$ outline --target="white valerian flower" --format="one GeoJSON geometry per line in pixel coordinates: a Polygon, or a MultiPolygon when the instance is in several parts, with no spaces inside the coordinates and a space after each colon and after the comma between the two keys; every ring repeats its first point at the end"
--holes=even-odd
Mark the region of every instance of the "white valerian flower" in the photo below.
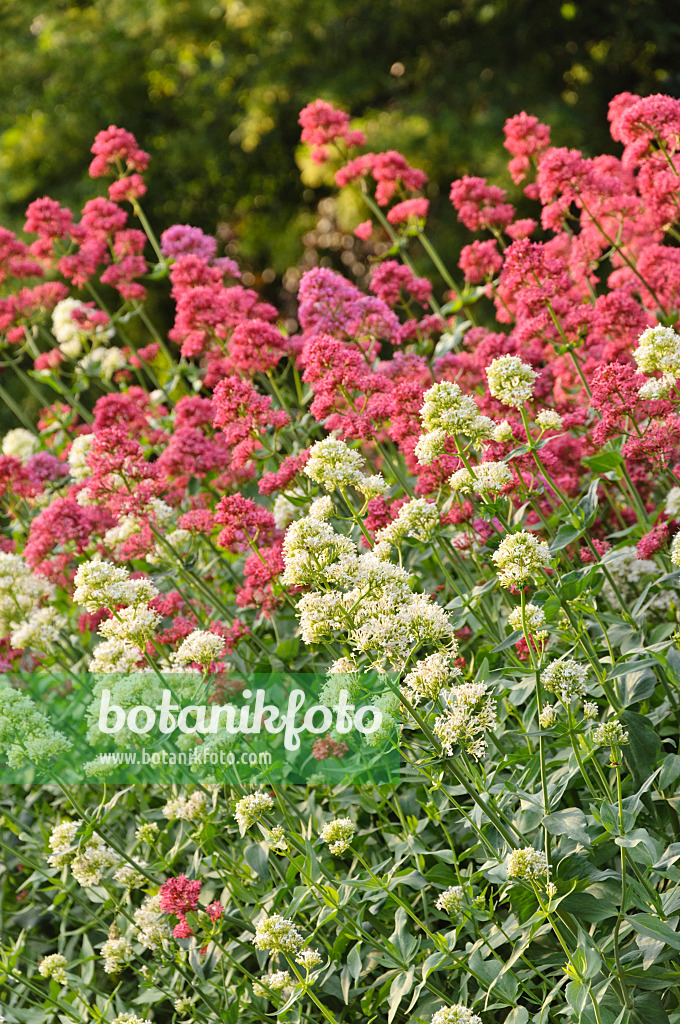
{"type": "Polygon", "coordinates": [[[11,647],[18,650],[33,648],[48,652],[59,638],[60,631],[66,627],[67,621],[65,617],[57,612],[56,608],[49,606],[32,611],[27,619],[10,632],[10,643],[11,647]]]}
{"type": "Polygon", "coordinates": [[[135,925],[135,935],[138,941],[145,947],[151,950],[160,949],[170,936],[171,930],[167,915],[160,910],[160,893],[146,897],[140,908],[134,911],[133,917],[135,925]]]}
{"type": "Polygon", "coordinates": [[[677,533],[673,539],[670,551],[670,559],[673,564],[680,566],[680,533],[677,533]]]}
{"type": "Polygon", "coordinates": [[[513,439],[512,427],[507,420],[502,420],[495,428],[491,439],[498,443],[502,443],[512,441],[513,439]]]}
{"type": "Polygon", "coordinates": [[[667,515],[669,519],[674,519],[680,517],[680,487],[674,486],[669,492],[666,498],[664,506],[667,515]]]}
{"type": "Polygon", "coordinates": [[[403,684],[410,702],[417,706],[421,699],[430,700],[436,700],[443,689],[456,677],[461,675],[461,668],[455,664],[455,657],[457,653],[457,643],[451,650],[444,652],[437,652],[428,656],[416,663],[413,669],[404,677],[403,684]]]}
{"type": "Polygon", "coordinates": [[[119,673],[124,675],[135,670],[143,656],[142,651],[118,640],[109,640],[99,644],[94,648],[93,655],[89,663],[89,671],[96,674],[110,674],[119,673]]]}
{"type": "Polygon", "coordinates": [[[459,386],[455,382],[443,381],[435,384],[425,393],[423,405],[421,409],[421,419],[425,432],[415,447],[415,454],[421,464],[427,464],[444,451],[448,437],[466,436],[475,446],[491,438],[496,426],[491,419],[480,414],[476,402],[469,396],[463,395],[459,386]]]}
{"type": "Polygon", "coordinates": [[[508,877],[516,877],[522,879],[533,879],[547,875],[548,868],[546,854],[531,847],[526,847],[514,850],[506,857],[506,867],[508,877]]]}
{"type": "Polygon", "coordinates": [[[491,395],[496,398],[504,405],[518,407],[532,398],[534,385],[538,374],[530,365],[522,361],[518,356],[504,355],[493,360],[486,369],[487,378],[491,395]]]}
{"type": "Polygon", "coordinates": [[[176,665],[187,665],[194,662],[205,667],[218,658],[224,652],[224,639],[216,634],[208,631],[195,630],[183,640],[178,650],[171,655],[171,662],[176,665]]]}
{"type": "Polygon", "coordinates": [[[503,462],[485,462],[472,467],[472,472],[464,467],[456,471],[449,479],[449,483],[453,491],[461,494],[474,493],[482,495],[489,494],[496,494],[512,483],[513,477],[509,466],[503,462]]]}
{"type": "Polygon", "coordinates": [[[562,417],[554,410],[548,409],[544,409],[537,414],[535,422],[543,431],[548,429],[557,430],[561,430],[563,425],[562,417]]]}
{"type": "Polygon", "coordinates": [[[253,986],[253,991],[254,995],[260,998],[267,998],[268,994],[267,989],[275,992],[280,991],[287,986],[291,984],[291,978],[288,971],[282,970],[262,976],[261,983],[256,982],[253,986]]]}
{"type": "Polygon", "coordinates": [[[309,970],[321,964],[324,961],[317,949],[307,948],[300,951],[295,958],[296,963],[297,963],[309,970]]]}
{"type": "Polygon", "coordinates": [[[546,894],[550,899],[554,898],[557,894],[558,890],[556,885],[552,882],[547,882],[545,888],[546,894]]]}
{"type": "Polygon", "coordinates": [[[73,312],[77,310],[91,311],[87,304],[72,298],[67,298],[57,303],[52,312],[52,332],[59,346],[60,351],[66,356],[72,359],[76,358],[81,354],[84,342],[90,337],[100,343],[106,343],[114,335],[115,331],[111,325],[99,324],[86,330],[72,317],[73,312]]]}
{"type": "Polygon", "coordinates": [[[297,953],[303,942],[302,936],[296,929],[292,921],[278,914],[274,914],[261,920],[257,925],[253,943],[258,950],[264,951],[297,953]]]}
{"type": "Polygon", "coordinates": [[[112,936],[101,946],[101,955],[104,961],[104,970],[106,974],[116,975],[121,971],[132,955],[132,948],[128,939],[123,936],[112,936]]]}
{"type": "Polygon", "coordinates": [[[598,705],[596,703],[592,702],[585,701],[583,705],[583,715],[586,720],[592,720],[596,719],[599,713],[598,705]]]}
{"type": "Polygon", "coordinates": [[[539,715],[539,721],[541,728],[547,729],[552,727],[557,723],[558,719],[557,711],[554,705],[546,704],[543,707],[539,715]]]}
{"type": "Polygon", "coordinates": [[[441,893],[436,901],[435,906],[439,909],[451,915],[460,912],[465,903],[465,892],[462,886],[451,886],[441,893]]]}
{"type": "Polygon", "coordinates": [[[120,605],[135,605],[147,603],[157,596],[159,592],[149,579],[129,579],[129,570],[104,559],[94,559],[80,565],[74,579],[76,586],[74,597],[75,603],[83,605],[90,612],[98,611],[102,607],[114,608],[120,605]]]}
{"type": "Polygon", "coordinates": [[[40,445],[39,439],[35,434],[28,430],[23,428],[14,428],[6,433],[2,441],[2,455],[11,456],[22,462],[24,462],[37,451],[40,445]]]}
{"type": "Polygon", "coordinates": [[[537,539],[534,534],[522,531],[504,537],[495,553],[491,556],[498,569],[499,582],[505,587],[515,587],[527,581],[541,569],[549,565],[550,553],[548,546],[537,539]]]}
{"type": "Polygon", "coordinates": [[[272,509],[273,518],[277,529],[284,532],[287,527],[293,520],[296,514],[296,506],[283,494],[278,494],[274,502],[272,509]]]}
{"type": "Polygon", "coordinates": [[[444,1007],[436,1012],[431,1018],[431,1024],[482,1024],[482,1019],[472,1011],[461,1004],[457,1004],[449,1007],[444,1007]]]}
{"type": "Polygon", "coordinates": [[[129,1012],[125,1012],[118,1015],[110,1024],[152,1024],[152,1022],[145,1018],[140,1018],[135,1014],[129,1012]]]}
{"type": "Polygon", "coordinates": [[[389,488],[382,474],[376,474],[364,477],[356,483],[355,487],[362,493],[367,500],[386,494],[389,488]]]}
{"type": "Polygon", "coordinates": [[[98,634],[108,639],[134,645],[140,648],[144,648],[147,642],[154,637],[161,621],[161,615],[149,606],[141,605],[134,607],[123,608],[115,612],[112,618],[103,621],[98,628],[98,634]]]}
{"type": "Polygon", "coordinates": [[[78,831],[83,821],[79,819],[74,821],[64,820],[53,828],[48,843],[52,852],[47,861],[51,866],[60,867],[71,862],[77,851],[75,841],[78,831]]]}
{"type": "Polygon", "coordinates": [[[586,689],[586,683],[589,674],[588,668],[572,659],[552,661],[541,674],[541,682],[547,691],[554,694],[563,702],[568,704],[572,697],[583,697],[586,689]]]}
{"type": "Polygon", "coordinates": [[[309,458],[304,468],[304,473],[314,481],[321,484],[329,491],[333,491],[336,487],[342,489],[348,486],[356,487],[363,479],[364,458],[361,453],[352,449],[343,441],[337,438],[329,437],[314,444],[310,450],[309,458]]]}
{"type": "Polygon", "coordinates": [[[665,377],[660,379],[654,378],[649,379],[639,388],[638,393],[641,398],[652,401],[668,399],[674,382],[672,378],[665,377]]]}
{"type": "Polygon", "coordinates": [[[487,687],[482,683],[463,683],[448,690],[448,701],[443,714],[434,721],[434,732],[442,743],[444,751],[451,756],[454,746],[458,745],[478,761],[486,754],[487,744],[485,733],[497,726],[496,709],[496,702],[488,693],[487,687]]]}
{"type": "Polygon", "coordinates": [[[38,963],[38,971],[41,976],[45,978],[51,978],[62,985],[67,985],[67,978],[65,969],[69,963],[61,953],[56,953],[47,956],[38,963]]]}
{"type": "MultiPolygon", "coordinates": [[[[114,879],[125,887],[128,891],[134,889],[141,888],[146,884],[147,880],[143,874],[133,866],[127,863],[125,863],[118,868],[114,874],[114,879]]],[[[147,866],[145,861],[139,861],[139,866],[143,868],[147,866]]]]}
{"type": "Polygon", "coordinates": [[[95,834],[90,837],[85,843],[80,846],[76,855],[71,862],[70,866],[73,876],[82,887],[89,887],[100,883],[105,872],[117,864],[117,856],[106,844],[102,838],[95,834]]]}
{"type": "Polygon", "coordinates": [[[238,824],[242,835],[265,814],[272,810],[274,806],[274,799],[267,793],[260,791],[243,797],[237,802],[234,813],[234,817],[238,824]]]}
{"type": "MultiPolygon", "coordinates": [[[[135,832],[135,837],[138,841],[153,844],[156,840],[161,830],[156,822],[144,822],[139,825],[135,832]]],[[[164,813],[166,817],[170,817],[165,812],[165,807],[164,809],[164,813]]]]}
{"type": "Polygon", "coordinates": [[[350,818],[342,817],[331,821],[325,824],[320,833],[320,838],[329,845],[329,851],[336,855],[340,855],[346,852],[349,848],[352,839],[356,831],[356,827],[350,818]]]}
{"type": "Polygon", "coordinates": [[[404,537],[408,536],[424,542],[430,539],[440,523],[440,514],[436,504],[423,498],[414,498],[401,506],[395,519],[385,527],[376,533],[376,539],[379,543],[385,541],[398,546],[404,537]]]}
{"type": "Polygon", "coordinates": [[[95,434],[80,434],[75,437],[72,442],[69,450],[67,459],[70,469],[70,473],[74,480],[80,482],[90,476],[91,471],[87,461],[87,456],[90,449],[95,438],[95,434]]]}
{"type": "Polygon", "coordinates": [[[181,996],[174,1000],[174,1010],[180,1015],[185,1016],[190,1014],[193,1003],[192,998],[188,996],[181,996]]]}
{"type": "Polygon", "coordinates": [[[640,371],[646,374],[651,374],[658,371],[673,382],[680,376],[680,337],[672,327],[658,326],[646,329],[640,336],[638,340],[638,347],[632,353],[640,371]]]}
{"type": "Polygon", "coordinates": [[[163,816],[168,820],[198,821],[205,817],[207,812],[207,800],[205,794],[197,790],[187,797],[182,795],[168,800],[162,809],[163,816]]]}
{"type": "Polygon", "coordinates": [[[515,630],[524,630],[524,621],[528,632],[536,641],[542,641],[548,638],[548,631],[544,628],[546,623],[545,616],[543,609],[531,603],[525,605],[523,622],[521,606],[515,609],[509,614],[508,621],[509,625],[515,630]]]}
{"type": "Polygon", "coordinates": [[[283,544],[283,557],[285,569],[281,579],[284,586],[306,586],[324,579],[324,572],[332,566],[339,564],[347,564],[357,557],[357,545],[349,538],[337,533],[325,519],[326,505],[319,507],[315,502],[308,515],[292,523],[286,532],[283,544]]]}
{"type": "Polygon", "coordinates": [[[629,740],[628,733],[624,731],[620,723],[617,719],[612,719],[599,725],[593,734],[593,740],[596,746],[606,746],[613,747],[627,744],[629,740]]]}
{"type": "Polygon", "coordinates": [[[100,347],[95,348],[89,353],[79,360],[78,365],[83,372],[89,375],[96,375],[106,380],[111,380],[117,371],[124,369],[128,366],[128,361],[122,350],[113,346],[108,348],[100,347]]]}

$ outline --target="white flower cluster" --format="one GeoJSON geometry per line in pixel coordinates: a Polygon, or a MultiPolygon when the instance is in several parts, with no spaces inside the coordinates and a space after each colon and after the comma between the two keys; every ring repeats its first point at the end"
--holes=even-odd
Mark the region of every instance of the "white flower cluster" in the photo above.
{"type": "Polygon", "coordinates": [[[547,691],[556,695],[563,703],[568,704],[572,697],[582,698],[586,690],[586,682],[588,678],[588,668],[572,659],[552,661],[541,674],[541,682],[547,691]]]}
{"type": "Polygon", "coordinates": [[[624,731],[620,723],[617,719],[610,719],[609,721],[601,724],[596,728],[593,734],[593,740],[596,746],[605,746],[614,747],[627,744],[629,740],[628,733],[624,731]]]}
{"type": "Polygon", "coordinates": [[[403,685],[406,692],[406,696],[413,705],[417,705],[422,699],[429,700],[436,700],[440,693],[453,679],[461,674],[461,668],[453,663],[458,649],[457,644],[454,640],[452,647],[447,651],[434,653],[417,662],[413,669],[403,678],[403,685]]]}
{"type": "Polygon", "coordinates": [[[414,498],[401,506],[395,519],[376,534],[376,539],[379,543],[387,541],[398,547],[404,537],[411,537],[424,542],[428,541],[432,536],[440,523],[440,514],[436,504],[423,498],[414,498]]]}
{"type": "Polygon", "coordinates": [[[72,749],[72,742],[54,728],[49,721],[38,709],[27,693],[14,689],[5,677],[0,677],[0,745],[11,768],[19,768],[27,762],[39,763],[72,749]]]}
{"type": "Polygon", "coordinates": [[[187,797],[180,795],[167,801],[162,810],[163,815],[168,821],[181,820],[190,822],[199,820],[206,816],[207,802],[205,794],[197,790],[187,797]]]}
{"type": "Polygon", "coordinates": [[[115,331],[111,326],[103,325],[97,325],[94,329],[86,331],[73,319],[72,314],[75,310],[88,308],[86,304],[73,298],[66,298],[55,305],[52,314],[52,332],[59,346],[60,351],[66,356],[72,359],[77,358],[82,352],[84,342],[89,338],[95,339],[100,343],[105,343],[114,335],[115,331]]]}
{"type": "Polygon", "coordinates": [[[101,955],[104,961],[104,972],[111,975],[116,975],[121,971],[132,955],[132,948],[130,942],[124,936],[112,936],[101,946],[101,955]]]}
{"type": "Polygon", "coordinates": [[[672,327],[658,326],[646,329],[640,336],[638,340],[638,347],[632,353],[640,371],[646,374],[658,372],[671,384],[680,376],[680,336],[672,327]]]}
{"type": "Polygon", "coordinates": [[[49,865],[57,867],[70,866],[73,876],[81,886],[86,887],[99,884],[105,871],[116,865],[117,857],[98,834],[94,834],[80,844],[76,844],[76,837],[82,821],[63,821],[53,829],[49,839],[49,846],[52,852],[48,859],[49,865]]]}
{"type": "Polygon", "coordinates": [[[145,645],[154,636],[162,617],[149,606],[149,602],[158,595],[158,591],[149,579],[130,579],[129,570],[105,560],[95,559],[80,565],[76,573],[74,601],[93,612],[102,607],[108,608],[112,613],[112,618],[102,621],[97,632],[106,639],[96,647],[89,667],[92,672],[107,674],[119,672],[124,674],[133,670],[142,658],[145,645]]]}
{"type": "Polygon", "coordinates": [[[205,669],[213,661],[220,657],[224,650],[224,639],[215,633],[202,630],[195,630],[182,641],[178,650],[171,655],[171,661],[178,666],[194,663],[201,664],[205,669]]]}
{"type": "Polygon", "coordinates": [[[513,478],[512,473],[507,463],[490,461],[480,463],[472,468],[472,472],[464,467],[456,471],[449,479],[449,483],[453,491],[461,494],[472,493],[481,495],[496,494],[512,483],[513,478]]]}
{"type": "Polygon", "coordinates": [[[534,384],[538,375],[534,369],[517,356],[509,355],[503,355],[493,360],[486,370],[490,394],[504,405],[518,407],[531,399],[533,395],[534,384]]]}
{"type": "Polygon", "coordinates": [[[514,877],[528,880],[547,875],[548,868],[546,854],[531,847],[526,847],[514,850],[507,856],[506,861],[507,874],[509,878],[514,877]]]}
{"type": "Polygon", "coordinates": [[[309,970],[321,964],[324,961],[317,949],[307,948],[300,951],[295,958],[296,963],[302,966],[307,970],[309,970]]]}
{"type": "Polygon", "coordinates": [[[67,985],[67,977],[65,972],[68,962],[64,956],[58,952],[47,956],[38,963],[38,973],[45,978],[51,978],[62,985],[67,985]]]}
{"type": "Polygon", "coordinates": [[[548,546],[537,539],[534,534],[522,531],[504,537],[495,553],[491,556],[498,569],[499,581],[503,587],[517,587],[527,581],[541,569],[549,565],[550,553],[548,546]]]}
{"type": "Polygon", "coordinates": [[[557,723],[558,719],[557,709],[554,705],[546,704],[543,707],[539,715],[539,723],[542,729],[546,729],[554,727],[557,723]]]}
{"type": "Polygon", "coordinates": [[[540,427],[542,431],[549,430],[561,430],[563,426],[562,417],[554,410],[548,409],[544,409],[537,414],[535,420],[536,424],[540,427]]]}
{"type": "Polygon", "coordinates": [[[482,1019],[472,1011],[461,1004],[457,1004],[449,1007],[443,1007],[434,1014],[431,1019],[431,1024],[482,1024],[482,1019]]]}
{"type": "Polygon", "coordinates": [[[153,1024],[148,1018],[140,1018],[134,1014],[129,1012],[125,1012],[118,1015],[110,1024],[153,1024]]]}
{"type": "Polygon", "coordinates": [[[68,462],[71,475],[75,481],[81,482],[90,476],[91,471],[87,461],[87,455],[95,438],[95,434],[82,434],[77,436],[73,439],[68,455],[68,462]]]}
{"type": "Polygon", "coordinates": [[[6,433],[2,440],[2,454],[8,456],[14,457],[23,463],[38,450],[40,444],[39,439],[35,434],[24,428],[14,428],[6,433]]]}
{"type": "Polygon", "coordinates": [[[365,461],[360,452],[352,449],[343,441],[332,436],[316,443],[311,447],[309,458],[304,469],[305,473],[314,481],[322,485],[331,492],[337,488],[343,490],[349,486],[353,487],[363,493],[366,498],[372,498],[385,493],[388,487],[380,474],[365,477],[363,473],[365,461]]]}
{"type": "MultiPolygon", "coordinates": [[[[114,873],[114,879],[125,887],[128,891],[142,887],[146,884],[147,880],[143,874],[133,866],[127,863],[123,863],[114,873]]],[[[139,865],[142,869],[147,866],[145,861],[139,861],[139,865]]]]}
{"type": "Polygon", "coordinates": [[[98,346],[79,360],[78,367],[87,375],[100,377],[106,380],[111,380],[117,371],[128,367],[128,360],[121,349],[114,346],[107,348],[98,346]]]}
{"type": "Polygon", "coordinates": [[[234,817],[239,826],[242,837],[250,827],[261,819],[263,815],[272,810],[274,806],[274,799],[267,793],[260,791],[243,797],[237,802],[234,813],[234,817]]]}
{"type": "Polygon", "coordinates": [[[321,830],[320,835],[321,840],[328,844],[330,852],[336,855],[340,855],[344,853],[348,850],[353,837],[356,831],[356,827],[350,818],[342,817],[326,823],[321,830]]]}
{"type": "Polygon", "coordinates": [[[291,921],[278,914],[274,914],[261,920],[257,925],[253,943],[258,950],[265,951],[298,953],[304,940],[291,921]]]}
{"type": "Polygon", "coordinates": [[[435,906],[440,910],[451,915],[460,912],[465,903],[465,892],[462,886],[451,886],[441,893],[436,901],[435,906]]]}
{"type": "Polygon", "coordinates": [[[306,643],[319,643],[339,632],[345,633],[345,641],[357,651],[368,654],[374,663],[401,666],[412,651],[425,643],[438,647],[452,643],[454,629],[451,620],[429,597],[411,592],[409,574],[401,567],[388,562],[389,548],[387,543],[378,545],[371,551],[361,554],[353,540],[335,532],[326,519],[333,509],[329,498],[313,503],[308,515],[290,526],[284,539],[283,554],[285,570],[281,578],[285,586],[303,586],[314,585],[317,589],[303,596],[298,605],[302,639],[306,643]]]}
{"type": "Polygon", "coordinates": [[[291,979],[289,971],[281,970],[262,976],[261,983],[255,983],[253,987],[253,991],[256,996],[260,998],[267,998],[268,994],[267,989],[276,992],[280,991],[287,986],[291,984],[291,979]]]}
{"type": "Polygon", "coordinates": [[[425,432],[419,440],[415,448],[415,454],[421,464],[429,464],[444,451],[448,437],[466,437],[474,446],[478,446],[484,441],[492,438],[496,426],[490,418],[480,414],[476,403],[473,398],[463,395],[459,386],[455,382],[443,381],[433,385],[424,395],[424,403],[421,409],[421,419],[425,432]]]}
{"type": "MultiPolygon", "coordinates": [[[[158,837],[160,829],[157,823],[153,822],[144,822],[137,827],[135,833],[135,837],[138,841],[153,845],[158,837]]],[[[170,800],[163,810],[166,818],[171,818],[166,812],[171,801],[170,800]]]]}
{"type": "Polygon", "coordinates": [[[34,574],[22,557],[13,553],[0,552],[0,635],[10,637],[10,645],[15,649],[19,650],[31,647],[44,651],[50,650],[59,637],[60,630],[67,626],[67,620],[52,606],[41,606],[42,601],[54,599],[54,587],[43,577],[34,574]]]}
{"type": "Polygon", "coordinates": [[[675,519],[680,517],[680,487],[675,486],[669,491],[664,504],[664,508],[669,519],[675,519]]]}
{"type": "Polygon", "coordinates": [[[147,949],[156,950],[162,947],[171,934],[171,930],[167,915],[160,910],[160,895],[156,894],[147,897],[139,908],[133,913],[135,935],[138,941],[147,949]]]}
{"type": "Polygon", "coordinates": [[[545,614],[542,608],[537,606],[532,603],[525,604],[524,618],[523,622],[521,607],[516,608],[509,614],[508,621],[512,629],[517,630],[523,630],[525,622],[528,633],[536,640],[540,642],[548,638],[548,631],[544,628],[546,624],[545,614]]]}
{"type": "Polygon", "coordinates": [[[434,722],[434,731],[442,743],[443,749],[447,754],[452,755],[454,746],[458,745],[477,760],[481,759],[486,753],[487,747],[485,733],[497,726],[496,709],[496,702],[489,694],[486,686],[482,683],[463,683],[448,691],[448,701],[443,714],[434,722]]]}
{"type": "MultiPolygon", "coordinates": [[[[121,517],[116,525],[105,532],[103,540],[107,548],[114,548],[143,529],[143,521],[137,516],[128,514],[121,517]]],[[[159,498],[151,498],[145,510],[146,517],[169,542],[172,535],[169,530],[176,514],[174,510],[159,498]]],[[[184,533],[191,533],[188,531],[173,531],[184,533]]]]}

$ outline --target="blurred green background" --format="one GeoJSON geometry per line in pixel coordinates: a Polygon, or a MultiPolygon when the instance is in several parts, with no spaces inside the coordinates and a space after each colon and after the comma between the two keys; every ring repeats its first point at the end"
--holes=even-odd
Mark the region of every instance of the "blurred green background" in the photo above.
{"type": "MultiPolygon", "coordinates": [[[[360,211],[322,201],[332,193],[299,151],[298,109],[317,96],[335,102],[364,120],[371,147],[396,147],[429,173],[434,238],[454,265],[464,236],[447,201],[449,181],[463,173],[480,173],[506,185],[503,120],[524,108],[552,124],[556,144],[581,147],[589,154],[616,150],[607,133],[607,100],[621,90],[678,94],[680,27],[677,3],[650,0],[555,2],[546,0],[228,0],[0,0],[0,223],[19,229],[28,201],[46,193],[74,207],[103,188],[87,178],[88,150],[97,131],[113,123],[129,128],[152,155],[146,209],[159,231],[174,222],[190,222],[219,236],[226,252],[236,255],[249,273],[246,282],[261,286],[278,302],[294,290],[297,276],[291,268],[320,259],[337,263],[360,211]],[[322,227],[316,230],[320,199],[322,227]]],[[[359,279],[364,269],[360,256],[348,255],[342,260],[359,279]]]]}

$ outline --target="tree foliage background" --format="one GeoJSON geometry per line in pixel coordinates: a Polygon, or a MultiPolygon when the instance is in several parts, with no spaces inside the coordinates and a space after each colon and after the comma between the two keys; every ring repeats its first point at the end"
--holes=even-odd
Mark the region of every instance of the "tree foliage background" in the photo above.
{"type": "MultiPolygon", "coordinates": [[[[502,124],[523,108],[552,124],[555,143],[583,148],[587,154],[611,150],[606,121],[607,100],[618,91],[677,93],[680,86],[677,60],[680,26],[674,1],[637,0],[558,3],[542,0],[130,0],[0,0],[0,223],[20,228],[26,203],[45,193],[74,206],[93,194],[93,183],[82,174],[94,134],[112,122],[131,129],[154,158],[146,206],[154,223],[190,222],[217,234],[259,283],[276,290],[284,272],[302,259],[304,247],[330,240],[313,234],[322,183],[299,152],[297,114],[304,103],[321,96],[364,118],[372,147],[398,147],[430,176],[429,194],[435,230],[451,179],[467,171],[503,180],[502,124]]],[[[461,241],[450,214],[435,233],[437,244],[453,258],[461,241]]],[[[347,208],[338,215],[345,231],[361,218],[347,208]]]]}

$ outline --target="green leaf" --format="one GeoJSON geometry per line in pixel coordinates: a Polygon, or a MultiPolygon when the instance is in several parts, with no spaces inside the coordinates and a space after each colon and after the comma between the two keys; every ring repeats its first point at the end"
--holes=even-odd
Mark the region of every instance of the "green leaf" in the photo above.
{"type": "Polygon", "coordinates": [[[388,1019],[388,1024],[391,1024],[398,1010],[402,998],[410,992],[413,985],[415,966],[411,966],[408,971],[397,974],[392,983],[388,1003],[389,1008],[388,1019]]]}
{"type": "Polygon", "coordinates": [[[623,463],[623,456],[617,451],[602,451],[595,455],[581,460],[592,472],[599,475],[603,475],[608,472],[618,469],[623,463]]]}
{"type": "Polygon", "coordinates": [[[670,1024],[670,1019],[663,1005],[659,996],[653,992],[646,992],[635,996],[633,1009],[630,1018],[630,1024],[670,1024]]]}
{"type": "Polygon", "coordinates": [[[628,733],[629,741],[627,745],[622,748],[625,760],[633,776],[634,785],[639,788],[647,781],[657,765],[661,752],[661,742],[653,727],[647,718],[634,712],[624,710],[619,716],[622,725],[628,733]]]}
{"type": "Polygon", "coordinates": [[[558,530],[554,540],[550,546],[551,553],[561,550],[574,541],[583,534],[585,527],[576,527],[567,523],[563,523],[558,530]]]}
{"type": "Polygon", "coordinates": [[[585,815],[579,808],[569,808],[543,817],[542,823],[551,835],[564,835],[586,847],[591,845],[591,840],[586,830],[587,823],[585,815]]]}
{"type": "Polygon", "coordinates": [[[492,649],[491,653],[498,653],[517,643],[517,642],[523,635],[522,630],[515,630],[503,641],[498,645],[492,649]]]}
{"type": "MultiPolygon", "coordinates": [[[[632,916],[627,914],[625,918],[638,933],[671,946],[673,949],[680,950],[680,935],[668,922],[662,921],[650,914],[643,913],[632,916]]],[[[677,918],[673,919],[677,922],[677,918]]]]}

